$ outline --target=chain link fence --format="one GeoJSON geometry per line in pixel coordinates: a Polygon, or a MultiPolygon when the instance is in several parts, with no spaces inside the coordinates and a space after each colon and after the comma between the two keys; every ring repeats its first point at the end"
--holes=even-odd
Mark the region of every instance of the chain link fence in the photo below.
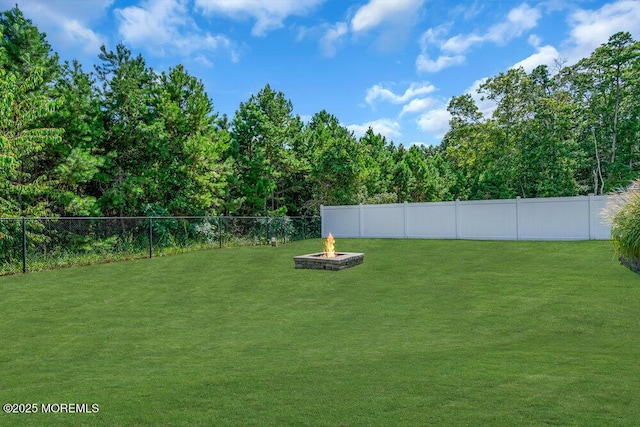
{"type": "Polygon", "coordinates": [[[158,256],[188,251],[236,246],[280,244],[292,241],[321,237],[321,217],[239,217],[217,216],[213,217],[151,217],[51,218],[0,218],[0,275],[42,270],[75,265],[83,265],[138,258],[158,256]]]}

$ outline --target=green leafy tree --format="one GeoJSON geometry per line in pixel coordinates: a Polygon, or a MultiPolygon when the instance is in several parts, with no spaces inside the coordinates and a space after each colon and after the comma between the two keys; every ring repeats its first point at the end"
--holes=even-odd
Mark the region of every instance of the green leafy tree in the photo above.
{"type": "Polygon", "coordinates": [[[42,83],[42,70],[34,68],[27,79],[0,68],[0,217],[17,216],[45,216],[51,213],[50,195],[52,182],[46,175],[39,173],[38,166],[39,154],[48,146],[54,145],[60,141],[62,131],[58,129],[44,128],[39,124],[41,120],[49,115],[57,106],[56,102],[37,92],[42,83]]]}
{"type": "Polygon", "coordinates": [[[562,73],[564,80],[579,107],[578,140],[582,142],[581,149],[586,155],[581,180],[585,187],[591,187],[597,195],[626,184],[637,175],[639,146],[637,142],[640,129],[638,122],[640,117],[639,85],[640,81],[640,42],[634,41],[629,33],[620,32],[613,35],[587,58],[583,59],[573,66],[564,69],[562,73]]]}
{"type": "Polygon", "coordinates": [[[539,197],[575,195],[579,190],[575,175],[579,157],[576,153],[577,145],[572,131],[575,107],[569,95],[561,89],[556,79],[552,77],[545,66],[540,66],[529,75],[521,68],[509,70],[487,80],[480,88],[480,93],[497,104],[492,116],[485,121],[469,94],[453,98],[448,106],[451,114],[451,129],[445,139],[448,158],[464,170],[468,197],[481,199],[486,198],[539,197]]]}
{"type": "Polygon", "coordinates": [[[545,197],[572,196],[578,194],[579,190],[576,179],[577,157],[578,148],[573,130],[576,107],[567,93],[559,88],[557,80],[551,77],[546,66],[539,66],[528,77],[529,81],[528,116],[523,122],[522,133],[520,137],[521,142],[518,155],[520,194],[524,197],[545,197]]]}
{"type": "Polygon", "coordinates": [[[500,73],[496,76],[488,79],[480,87],[479,92],[487,99],[494,101],[496,105],[492,117],[491,130],[493,146],[489,152],[491,157],[490,162],[491,168],[487,169],[483,175],[487,198],[512,198],[518,195],[525,196],[526,189],[522,186],[522,180],[520,165],[520,153],[524,150],[522,137],[525,132],[525,123],[530,116],[529,104],[527,99],[530,95],[530,79],[522,68],[510,69],[505,73],[500,73]]]}
{"type": "Polygon", "coordinates": [[[436,150],[421,146],[413,145],[407,150],[403,160],[407,165],[415,182],[410,191],[410,197],[407,201],[418,202],[432,202],[452,199],[451,188],[455,183],[452,172],[448,164],[436,150]]]}
{"type": "Polygon", "coordinates": [[[457,197],[464,199],[485,199],[510,197],[512,193],[508,184],[512,157],[509,146],[505,143],[506,133],[497,126],[494,120],[484,120],[481,113],[470,95],[466,95],[452,98],[448,106],[448,110],[452,117],[450,121],[450,129],[444,137],[443,144],[448,162],[460,171],[464,187],[457,192],[457,197]]]}
{"type": "Polygon", "coordinates": [[[44,155],[50,147],[59,142],[62,131],[47,125],[47,120],[60,104],[60,100],[53,97],[50,83],[59,73],[57,55],[53,54],[44,34],[38,31],[17,7],[0,14],[0,139],[0,216],[31,215],[49,215],[52,211],[51,193],[55,183],[44,161],[44,155]]]}

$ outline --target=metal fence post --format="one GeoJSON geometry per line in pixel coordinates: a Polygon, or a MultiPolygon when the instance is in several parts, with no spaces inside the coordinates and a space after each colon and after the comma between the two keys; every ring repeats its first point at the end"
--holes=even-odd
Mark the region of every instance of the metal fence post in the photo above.
{"type": "Polygon", "coordinates": [[[222,248],[222,218],[220,215],[218,218],[218,225],[219,243],[219,248],[222,248]]]}
{"type": "Polygon", "coordinates": [[[270,226],[271,220],[272,219],[268,218],[266,220],[266,242],[267,246],[269,244],[270,236],[270,226]]]}
{"type": "Polygon", "coordinates": [[[305,216],[306,217],[302,217],[303,228],[302,232],[302,236],[303,240],[306,240],[306,229],[307,217],[305,216]]]}
{"type": "Polygon", "coordinates": [[[153,252],[153,226],[152,219],[153,218],[149,217],[149,258],[152,258],[153,252]]]}
{"type": "Polygon", "coordinates": [[[24,217],[23,216],[22,220],[23,242],[22,249],[22,272],[26,274],[27,264],[27,239],[26,218],[24,217]]]}

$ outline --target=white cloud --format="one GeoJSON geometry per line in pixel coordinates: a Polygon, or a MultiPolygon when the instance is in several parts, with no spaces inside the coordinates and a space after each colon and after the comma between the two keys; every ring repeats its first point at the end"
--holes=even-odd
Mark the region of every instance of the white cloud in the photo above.
{"type": "Polygon", "coordinates": [[[176,42],[176,38],[181,38],[179,28],[184,26],[189,21],[185,2],[181,0],[148,0],[137,6],[131,6],[121,9],[116,9],[115,13],[119,20],[119,31],[126,41],[138,46],[150,43],[159,46],[176,42]]]}
{"type": "Polygon", "coordinates": [[[4,10],[12,9],[17,4],[21,11],[30,19],[35,17],[42,18],[47,18],[53,12],[57,17],[64,16],[84,23],[96,20],[104,16],[107,9],[113,4],[115,0],[70,1],[68,0],[47,0],[43,1],[39,0],[0,0],[0,7],[4,10]]]}
{"type": "Polygon", "coordinates": [[[534,47],[539,47],[541,43],[542,40],[541,37],[535,34],[531,34],[528,38],[528,40],[527,40],[530,45],[534,47]]]}
{"type": "Polygon", "coordinates": [[[199,63],[204,66],[208,68],[212,67],[214,65],[211,62],[205,55],[201,54],[197,54],[193,59],[195,60],[195,62],[199,63]]]}
{"type": "Polygon", "coordinates": [[[430,28],[423,33],[420,38],[419,42],[422,49],[426,49],[430,45],[436,45],[441,44],[444,35],[446,35],[449,30],[449,25],[441,25],[434,28],[430,28]]]}
{"type": "Polygon", "coordinates": [[[435,60],[433,60],[424,52],[418,56],[416,60],[416,67],[418,72],[437,72],[445,68],[464,63],[465,57],[461,55],[450,56],[444,55],[440,56],[435,60]]]}
{"type": "Polygon", "coordinates": [[[350,29],[355,38],[365,37],[370,33],[375,31],[375,35],[371,45],[374,49],[383,52],[398,52],[411,37],[411,30],[418,21],[422,7],[426,0],[369,0],[366,4],[358,8],[350,21],[350,29]]]}
{"type": "Polygon", "coordinates": [[[525,2],[519,6],[509,11],[506,21],[491,27],[486,35],[486,39],[498,44],[503,44],[512,39],[520,36],[525,32],[536,27],[541,15],[540,9],[529,7],[525,2]]]}
{"type": "Polygon", "coordinates": [[[526,4],[522,4],[517,7],[509,11],[505,20],[492,26],[483,34],[479,34],[457,35],[445,41],[441,46],[442,50],[449,53],[459,54],[464,53],[474,45],[486,42],[492,42],[501,45],[506,43],[516,37],[521,36],[524,32],[536,27],[537,23],[541,16],[540,10],[531,7],[526,4]]]}
{"type": "Polygon", "coordinates": [[[460,34],[450,38],[441,44],[441,49],[446,52],[453,53],[463,53],[469,50],[472,45],[481,43],[486,40],[483,36],[473,34],[465,35],[460,34]]]}
{"type": "Polygon", "coordinates": [[[339,22],[334,25],[328,28],[325,33],[320,40],[320,46],[323,53],[326,57],[330,57],[334,56],[337,50],[337,46],[341,41],[343,37],[347,34],[348,29],[346,23],[342,22],[339,22]]]}
{"type": "Polygon", "coordinates": [[[407,104],[403,107],[399,117],[401,117],[406,114],[414,113],[418,113],[424,111],[435,104],[436,100],[433,98],[417,98],[412,100],[407,104]]]}
{"type": "Polygon", "coordinates": [[[486,5],[486,3],[478,0],[474,0],[473,2],[459,2],[460,4],[452,8],[451,9],[451,16],[461,16],[465,21],[469,21],[476,17],[486,5]]]}
{"type": "Polygon", "coordinates": [[[357,138],[365,134],[370,127],[374,132],[382,135],[389,139],[396,139],[402,136],[400,123],[396,121],[388,119],[381,119],[372,121],[361,124],[354,124],[346,126],[346,128],[353,132],[357,138]]]}
{"type": "Polygon", "coordinates": [[[104,44],[104,38],[93,31],[75,19],[73,20],[66,20],[61,23],[67,40],[72,41],[72,43],[83,47],[83,50],[87,53],[93,53],[98,52],[101,45],[104,44]]]}
{"type": "Polygon", "coordinates": [[[367,90],[367,93],[365,99],[368,104],[370,104],[379,99],[387,101],[396,104],[402,104],[417,96],[424,95],[433,92],[436,88],[432,84],[426,83],[411,83],[402,95],[395,94],[394,92],[389,89],[385,88],[381,85],[375,85],[367,90]]]}
{"type": "Polygon", "coordinates": [[[416,59],[416,68],[418,72],[437,72],[445,68],[463,63],[465,61],[465,57],[461,55],[450,55],[446,54],[438,56],[434,61],[428,53],[429,46],[434,45],[440,48],[442,44],[442,36],[447,33],[448,28],[445,24],[437,27],[429,29],[422,34],[420,38],[421,53],[416,59]]]}
{"type": "Polygon", "coordinates": [[[394,50],[405,42],[410,29],[416,21],[419,9],[426,0],[369,0],[369,2],[357,9],[353,17],[349,21],[337,22],[333,25],[323,24],[307,27],[297,27],[296,41],[300,41],[308,37],[318,39],[321,50],[326,57],[333,57],[344,40],[346,36],[350,34],[356,36],[379,27],[384,27],[373,44],[378,49],[384,51],[394,50]]]}
{"type": "Polygon", "coordinates": [[[425,0],[396,0],[392,1],[386,0],[370,0],[367,4],[358,9],[351,21],[351,29],[355,32],[360,32],[372,29],[380,25],[385,22],[393,22],[398,23],[403,22],[407,22],[407,19],[413,20],[417,12],[423,4],[425,0]]]}
{"type": "Polygon", "coordinates": [[[551,69],[556,62],[556,61],[560,59],[560,54],[553,46],[548,45],[537,48],[537,52],[513,65],[511,68],[515,68],[522,67],[528,74],[535,68],[540,65],[547,65],[551,69]]]}
{"type": "Polygon", "coordinates": [[[449,129],[449,121],[451,116],[444,106],[443,108],[431,110],[419,116],[416,122],[421,130],[430,133],[434,136],[439,139],[443,137],[449,129]]]}
{"type": "Polygon", "coordinates": [[[466,59],[464,55],[474,45],[490,42],[501,45],[535,27],[541,16],[540,10],[524,3],[511,9],[503,21],[493,25],[483,33],[459,34],[447,39],[442,38],[448,31],[448,27],[444,25],[429,29],[423,33],[420,40],[421,52],[416,61],[417,72],[437,72],[446,68],[464,63],[466,59]],[[431,55],[428,49],[434,45],[440,52],[436,55],[431,55]]]}
{"type": "Polygon", "coordinates": [[[97,0],[90,2],[70,2],[66,0],[50,0],[46,2],[19,2],[15,0],[0,0],[0,7],[4,10],[12,9],[18,3],[23,14],[37,26],[38,30],[47,34],[47,39],[51,44],[66,47],[86,55],[93,55],[99,51],[99,47],[106,42],[106,37],[90,29],[89,24],[103,17],[114,0],[97,0]]]}
{"type": "Polygon", "coordinates": [[[288,17],[293,15],[304,16],[325,0],[195,0],[196,7],[202,10],[207,14],[220,14],[235,18],[252,17],[256,21],[251,33],[255,36],[263,36],[269,31],[283,27],[283,21],[288,17]]]}
{"type": "Polygon", "coordinates": [[[640,35],[640,2],[636,0],[621,0],[609,3],[596,10],[586,10],[580,9],[571,14],[568,20],[571,30],[568,43],[570,47],[564,54],[570,64],[590,55],[597,47],[606,42],[611,35],[617,32],[624,31],[629,31],[636,40],[640,35]]]}
{"type": "Polygon", "coordinates": [[[221,50],[228,52],[232,61],[237,62],[239,55],[232,41],[223,35],[214,35],[202,32],[189,15],[187,0],[147,0],[138,5],[115,10],[119,23],[118,29],[124,41],[136,47],[143,47],[157,55],[165,55],[168,49],[171,54],[179,54],[184,56],[195,55],[194,59],[201,64],[211,64],[203,52],[215,52],[221,50]]]}

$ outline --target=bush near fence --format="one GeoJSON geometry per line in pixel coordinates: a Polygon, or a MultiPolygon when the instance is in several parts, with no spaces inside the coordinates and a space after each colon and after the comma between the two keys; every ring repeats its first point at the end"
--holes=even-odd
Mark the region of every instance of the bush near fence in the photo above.
{"type": "Polygon", "coordinates": [[[70,266],[165,255],[194,250],[246,245],[258,245],[271,244],[274,239],[278,243],[320,237],[320,217],[218,217],[156,217],[62,218],[0,218],[0,275],[70,266]]]}

